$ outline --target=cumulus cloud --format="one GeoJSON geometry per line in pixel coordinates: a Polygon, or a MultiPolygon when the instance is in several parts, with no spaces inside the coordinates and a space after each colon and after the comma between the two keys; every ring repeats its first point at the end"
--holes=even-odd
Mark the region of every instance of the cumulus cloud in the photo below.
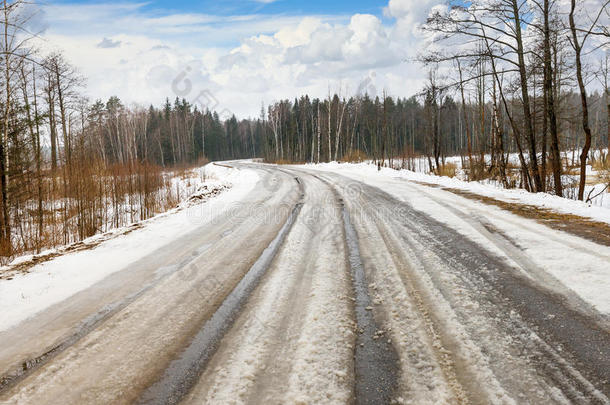
{"type": "Polygon", "coordinates": [[[89,79],[88,90],[92,97],[105,98],[115,94],[127,102],[160,104],[167,97],[183,97],[190,101],[201,99],[213,99],[218,101],[216,108],[229,110],[241,116],[253,116],[259,114],[261,101],[266,103],[307,93],[315,97],[324,97],[329,91],[341,91],[345,97],[356,93],[363,83],[370,92],[388,90],[394,95],[409,96],[417,92],[424,79],[419,66],[403,63],[415,50],[415,26],[425,18],[431,7],[443,0],[390,0],[383,13],[388,19],[385,23],[377,16],[369,14],[330,16],[251,15],[219,16],[200,14],[146,14],[140,4],[53,5],[44,10],[51,22],[45,41],[63,47],[67,56],[89,79]],[[98,48],[115,48],[110,56],[98,48]],[[63,13],[63,6],[70,7],[63,13]]]}
{"type": "Polygon", "coordinates": [[[443,3],[435,0],[420,0],[416,1],[410,0],[390,0],[387,7],[384,8],[384,14],[388,17],[394,18],[400,20],[407,20],[413,24],[417,24],[425,20],[431,8],[435,5],[443,3]]]}

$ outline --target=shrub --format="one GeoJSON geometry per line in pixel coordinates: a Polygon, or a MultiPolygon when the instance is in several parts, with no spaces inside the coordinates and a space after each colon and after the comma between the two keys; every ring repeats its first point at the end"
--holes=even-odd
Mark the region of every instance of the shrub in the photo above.
{"type": "Polygon", "coordinates": [[[457,165],[454,163],[446,163],[435,170],[435,174],[439,176],[449,177],[452,178],[456,176],[457,172],[457,165]]]}

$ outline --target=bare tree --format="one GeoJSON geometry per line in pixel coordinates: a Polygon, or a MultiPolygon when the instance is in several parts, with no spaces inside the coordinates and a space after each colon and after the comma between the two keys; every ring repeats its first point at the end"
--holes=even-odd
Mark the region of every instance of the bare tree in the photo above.
{"type": "Polygon", "coordinates": [[[586,183],[586,169],[588,156],[592,141],[592,133],[589,122],[589,109],[586,89],[583,71],[582,60],[583,49],[586,45],[588,39],[596,33],[600,33],[598,23],[601,17],[610,3],[610,1],[605,1],[597,12],[589,25],[584,28],[576,23],[577,13],[576,0],[571,0],[571,4],[569,16],[569,22],[571,33],[571,40],[575,53],[576,76],[581,99],[582,117],[582,126],[585,136],[584,145],[581,152],[580,159],[580,179],[578,193],[578,200],[584,200],[584,194],[586,183]]]}
{"type": "MultiPolygon", "coordinates": [[[[543,53],[542,58],[543,70],[543,102],[544,106],[543,131],[543,149],[546,150],[546,136],[548,131],[551,139],[551,161],[553,170],[555,194],[559,196],[563,196],[563,189],[561,177],[562,173],[562,168],[560,154],[560,146],[556,111],[554,85],[554,73],[551,42],[553,34],[551,30],[551,22],[556,27],[560,25],[559,19],[553,19],[554,7],[554,2],[550,0],[533,0],[533,3],[537,6],[542,17],[542,27],[539,27],[543,38],[543,53]]],[[[546,154],[543,150],[542,163],[544,168],[546,167],[546,154]]],[[[546,170],[543,169],[543,181],[546,177],[546,170]]],[[[535,23],[533,26],[538,27],[535,23]]]]}
{"type": "Polygon", "coordinates": [[[600,84],[603,86],[605,98],[607,122],[607,136],[608,160],[610,163],[610,88],[609,84],[610,70],[610,51],[606,51],[603,60],[600,60],[598,73],[597,71],[596,76],[600,84]]]}

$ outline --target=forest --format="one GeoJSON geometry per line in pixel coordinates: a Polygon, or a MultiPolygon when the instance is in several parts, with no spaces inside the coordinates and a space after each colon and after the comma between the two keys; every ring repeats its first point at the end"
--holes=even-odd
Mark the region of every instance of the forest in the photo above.
{"type": "Polygon", "coordinates": [[[100,232],[150,217],[175,205],[179,198],[171,186],[171,173],[209,161],[259,157],[270,163],[314,163],[334,161],[358,162],[369,159],[384,166],[412,169],[414,159],[425,159],[428,172],[443,174],[448,156],[460,156],[470,180],[493,179],[509,188],[520,187],[532,192],[547,192],[583,200],[588,165],[610,166],[607,152],[610,145],[610,121],[608,1],[596,10],[585,12],[580,1],[475,0],[465,5],[450,4],[435,8],[421,28],[432,44],[414,61],[427,71],[427,84],[408,97],[396,97],[389,88],[381,94],[329,92],[326,97],[303,95],[260,106],[260,116],[246,119],[220,115],[181,98],[169,97],[163,106],[127,106],[117,97],[91,102],[85,95],[86,81],[60,52],[46,54],[32,47],[24,1],[4,2],[0,16],[3,31],[1,66],[0,213],[0,256],[7,258],[81,240],[100,232]],[[511,161],[510,156],[518,156],[518,165],[511,161]]]}

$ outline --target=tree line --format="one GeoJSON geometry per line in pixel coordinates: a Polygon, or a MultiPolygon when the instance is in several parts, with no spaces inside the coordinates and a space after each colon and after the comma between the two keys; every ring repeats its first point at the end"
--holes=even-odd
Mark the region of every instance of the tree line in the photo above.
{"type": "MultiPolygon", "coordinates": [[[[434,172],[444,165],[448,156],[462,156],[466,170],[472,161],[474,177],[478,169],[490,172],[498,171],[500,157],[508,164],[508,154],[517,154],[524,144],[521,137],[514,137],[507,114],[483,98],[481,104],[469,98],[465,103],[456,100],[447,87],[441,87],[431,73],[432,81],[419,95],[406,98],[384,96],[371,98],[368,94],[343,99],[336,95],[324,100],[304,96],[299,99],[280,101],[269,106],[265,117],[243,122],[240,139],[245,143],[251,135],[250,127],[254,126],[255,141],[260,155],[268,161],[307,162],[327,162],[335,160],[352,161],[367,158],[392,166],[409,166],[414,157],[424,157],[429,172],[434,172]],[[259,136],[263,136],[263,142],[257,141],[259,136]],[[268,125],[261,125],[266,118],[268,125]]],[[[572,90],[561,94],[562,109],[558,119],[561,123],[562,155],[565,166],[574,165],[571,152],[585,145],[580,126],[580,96],[572,90]]],[[[592,149],[602,150],[608,147],[607,94],[595,92],[588,97],[592,119],[592,149]]],[[[532,98],[535,131],[542,131],[543,123],[542,117],[543,97],[537,95],[532,98]]],[[[509,100],[511,112],[520,107],[518,100],[509,100]]]]}
{"type": "Polygon", "coordinates": [[[430,172],[441,172],[447,155],[461,155],[467,175],[472,179],[491,177],[507,187],[520,187],[533,192],[546,192],[586,200],[587,167],[596,158],[598,167],[608,172],[610,164],[604,148],[610,149],[610,98],[608,82],[610,71],[610,1],[498,0],[476,0],[465,3],[454,1],[435,9],[422,27],[432,44],[417,58],[428,70],[428,81],[418,95],[407,99],[361,94],[350,97],[329,94],[325,99],[304,97],[274,103],[256,119],[242,124],[240,138],[269,161],[316,162],[367,157],[393,166],[397,157],[403,166],[413,164],[408,157],[424,155],[430,172]],[[512,153],[519,159],[516,167],[509,157],[512,153]]]}

